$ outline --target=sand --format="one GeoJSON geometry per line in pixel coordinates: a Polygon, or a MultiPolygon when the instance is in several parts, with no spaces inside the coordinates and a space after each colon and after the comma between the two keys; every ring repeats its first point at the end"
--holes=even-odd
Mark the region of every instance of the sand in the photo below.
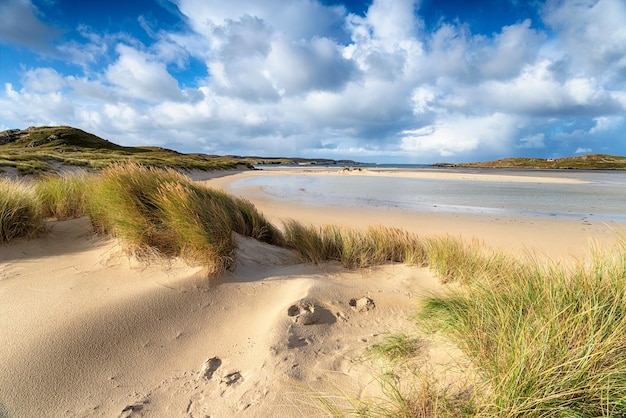
{"type": "MultiPolygon", "coordinates": [[[[376,378],[384,369],[367,354],[367,348],[400,330],[415,331],[411,318],[426,297],[447,293],[450,285],[442,285],[427,269],[395,265],[348,271],[333,263],[317,266],[300,264],[295,253],[240,237],[235,270],[220,277],[207,279],[199,268],[189,267],[179,260],[142,262],[125,256],[117,240],[92,235],[88,218],[50,223],[50,232],[40,238],[16,240],[0,248],[0,417],[113,417],[120,416],[181,417],[268,417],[327,416],[316,395],[343,396],[381,396],[376,378]]],[[[523,250],[561,256],[583,256],[591,239],[611,244],[608,226],[533,220],[425,214],[362,209],[308,208],[295,203],[275,202],[256,189],[239,191],[256,204],[272,220],[295,218],[307,223],[334,223],[357,227],[382,223],[402,227],[420,234],[449,234],[478,239],[513,252],[523,250]]],[[[428,336],[420,347],[421,359],[440,375],[462,373],[469,365],[457,348],[440,336],[428,336]]],[[[211,185],[224,188],[241,176],[270,174],[262,172],[247,172],[205,180],[211,185]]]]}

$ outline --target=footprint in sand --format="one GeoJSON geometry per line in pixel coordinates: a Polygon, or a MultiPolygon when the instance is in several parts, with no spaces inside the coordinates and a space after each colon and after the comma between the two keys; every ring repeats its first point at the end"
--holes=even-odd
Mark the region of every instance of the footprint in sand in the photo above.
{"type": "Polygon", "coordinates": [[[320,313],[316,311],[316,307],[314,303],[309,301],[302,300],[289,307],[288,311],[288,315],[294,323],[302,325],[310,325],[319,322],[320,318],[320,313]]]}
{"type": "Polygon", "coordinates": [[[222,362],[219,357],[212,357],[205,361],[202,367],[201,372],[201,376],[209,380],[211,379],[215,371],[221,366],[222,362]]]}
{"type": "Polygon", "coordinates": [[[240,371],[236,370],[232,370],[223,376],[220,382],[221,385],[226,387],[231,386],[239,382],[242,378],[240,371]]]}
{"type": "Polygon", "coordinates": [[[349,305],[355,310],[359,312],[366,312],[371,310],[375,308],[375,304],[373,299],[364,296],[360,298],[354,298],[350,300],[349,305]]]}
{"type": "Polygon", "coordinates": [[[123,407],[122,413],[118,416],[121,418],[129,418],[136,415],[135,413],[139,413],[143,410],[145,405],[149,403],[149,400],[145,399],[144,400],[128,405],[124,408],[123,407]]]}

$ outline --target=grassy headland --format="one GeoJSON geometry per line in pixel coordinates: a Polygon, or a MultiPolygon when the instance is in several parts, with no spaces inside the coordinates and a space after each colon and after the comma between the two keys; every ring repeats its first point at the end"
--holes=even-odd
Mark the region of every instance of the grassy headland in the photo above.
{"type": "Polygon", "coordinates": [[[51,127],[31,127],[25,130],[13,129],[0,132],[0,173],[8,168],[14,168],[19,175],[42,175],[56,173],[59,165],[81,168],[90,171],[100,170],[118,163],[135,163],[150,167],[173,168],[180,170],[201,170],[205,171],[233,169],[243,166],[251,168],[253,164],[324,164],[353,163],[355,162],[293,158],[278,158],[223,156],[200,154],[185,154],[164,148],[143,146],[131,147],[119,145],[82,130],[67,126],[55,126],[51,127]]]}
{"type": "Polygon", "coordinates": [[[435,164],[436,166],[455,167],[472,167],[495,168],[517,168],[540,169],[574,169],[597,170],[626,170],[626,157],[603,154],[588,154],[577,156],[549,159],[535,158],[508,158],[484,162],[478,162],[451,164],[443,163],[435,164]]]}

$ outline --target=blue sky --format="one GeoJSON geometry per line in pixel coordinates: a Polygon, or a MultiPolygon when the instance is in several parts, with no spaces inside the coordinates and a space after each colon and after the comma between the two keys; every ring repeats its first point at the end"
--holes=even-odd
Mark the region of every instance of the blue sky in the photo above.
{"type": "Polygon", "coordinates": [[[361,1],[317,0],[145,0],[94,2],[59,0],[0,0],[0,130],[42,125],[72,125],[124,145],[156,145],[187,152],[246,155],[320,157],[375,162],[421,163],[474,161],[514,156],[556,157],[588,153],[626,154],[626,2],[622,0],[388,0],[361,1]]]}

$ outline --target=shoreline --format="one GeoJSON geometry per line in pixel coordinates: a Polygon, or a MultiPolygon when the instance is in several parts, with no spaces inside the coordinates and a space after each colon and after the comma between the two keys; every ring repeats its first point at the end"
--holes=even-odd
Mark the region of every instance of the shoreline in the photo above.
{"type": "Polygon", "coordinates": [[[229,186],[241,179],[256,176],[268,176],[292,174],[318,176],[340,176],[344,175],[430,178],[481,181],[499,181],[519,182],[538,181],[560,183],[585,183],[574,179],[546,177],[460,173],[431,171],[417,172],[401,172],[351,171],[348,175],[332,169],[290,169],[283,168],[276,170],[246,171],[204,181],[207,185],[221,189],[249,200],[274,223],[278,225],[284,220],[295,219],[305,224],[323,225],[333,224],[360,229],[375,225],[397,227],[422,236],[451,236],[469,240],[478,240],[491,248],[517,254],[523,253],[548,257],[555,260],[588,258],[594,248],[610,248],[617,244],[626,229],[626,225],[616,222],[607,223],[590,219],[552,219],[536,217],[508,216],[493,214],[436,213],[409,209],[335,206],[313,206],[302,202],[280,200],[264,192],[262,185],[234,189],[229,186]]]}
{"type": "Polygon", "coordinates": [[[328,167],[275,167],[271,166],[253,171],[257,172],[272,173],[276,175],[293,174],[311,174],[325,176],[343,176],[348,175],[407,178],[438,179],[463,180],[508,183],[541,183],[564,184],[583,184],[588,182],[580,179],[555,176],[553,172],[542,171],[543,175],[538,175],[538,171],[531,169],[516,169],[516,173],[511,173],[512,169],[507,168],[508,173],[485,172],[481,173],[473,173],[469,171],[484,170],[486,168],[447,168],[427,167],[416,169],[397,167],[387,167],[383,168],[371,167],[332,168],[328,167]]]}

